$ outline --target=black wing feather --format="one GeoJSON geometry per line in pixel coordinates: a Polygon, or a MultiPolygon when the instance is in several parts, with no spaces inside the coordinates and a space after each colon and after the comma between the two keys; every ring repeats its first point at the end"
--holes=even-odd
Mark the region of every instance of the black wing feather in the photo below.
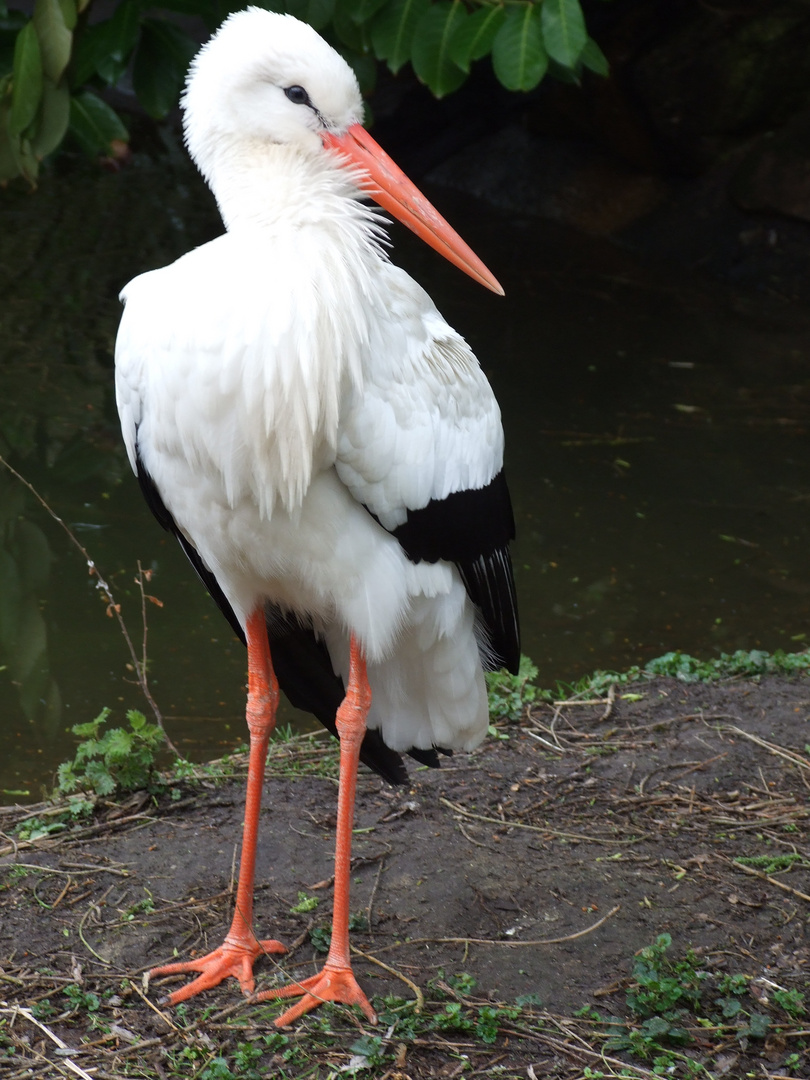
{"type": "Polygon", "coordinates": [[[515,522],[510,497],[503,469],[488,484],[481,488],[455,492],[442,499],[431,500],[423,509],[408,510],[406,522],[391,531],[412,562],[446,560],[456,564],[471,600],[478,607],[489,634],[493,655],[490,666],[494,669],[504,667],[517,675],[520,658],[520,638],[514,580],[508,543],[515,537],[515,522]]]}
{"type": "MultiPolygon", "coordinates": [[[[337,737],[335,715],[345,695],[342,678],[334,672],[327,649],[311,628],[302,623],[294,616],[272,605],[267,605],[266,612],[268,634],[274,669],[281,689],[293,706],[312,713],[331,734],[337,737]]],[[[205,565],[196,549],[178,528],[149,473],[144,466],[136,445],[137,478],[147,504],[161,526],[176,537],[194,569],[239,639],[245,644],[244,631],[215,576],[205,565]]],[[[378,730],[367,730],[361,748],[360,758],[370,768],[391,784],[407,783],[407,772],[400,755],[385,744],[378,730]]],[[[439,767],[437,751],[413,748],[407,753],[421,763],[433,767],[439,767]]]]}

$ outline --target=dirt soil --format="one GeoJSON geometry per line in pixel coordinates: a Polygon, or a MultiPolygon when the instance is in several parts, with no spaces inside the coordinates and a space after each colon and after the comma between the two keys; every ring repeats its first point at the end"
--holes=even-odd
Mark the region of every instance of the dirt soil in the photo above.
{"type": "MultiPolygon", "coordinates": [[[[0,812],[0,1071],[8,1054],[8,1077],[239,1076],[520,1077],[661,1076],[661,1060],[606,1047],[605,1020],[614,1017],[640,1028],[626,1001],[637,951],[669,933],[673,960],[693,950],[720,998],[722,976],[736,977],[742,1011],[723,1028],[685,1017],[691,1039],[669,1061],[669,1076],[810,1077],[810,937],[810,681],[777,678],[707,685],[661,680],[618,689],[610,700],[543,705],[469,755],[456,755],[439,770],[413,769],[410,788],[393,790],[365,770],[358,789],[351,910],[365,913],[369,926],[353,934],[358,975],[369,996],[426,997],[425,1016],[459,1002],[465,1015],[530,994],[519,1017],[505,1018],[493,1043],[441,1025],[410,1038],[390,1026],[377,1029],[330,1007],[299,1024],[286,1041],[273,1040],[272,1011],[244,1000],[232,980],[175,1011],[159,1005],[165,983],[142,991],[140,975],[151,966],[219,945],[229,922],[244,783],[202,781],[156,797],[140,793],[122,804],[98,803],[92,824],[30,842],[18,839],[17,827],[48,808],[7,808],[0,812]],[[235,1032],[269,1036],[255,1074],[233,1062],[235,1032]],[[383,1036],[377,1060],[353,1051],[360,1033],[383,1036]],[[764,1035],[745,1028],[753,1011],[770,1018],[764,1035]]],[[[311,742],[275,751],[266,789],[257,865],[256,932],[297,945],[282,967],[298,977],[314,970],[310,930],[329,921],[335,779],[305,772],[318,755],[311,742]],[[293,914],[300,892],[321,899],[317,910],[293,914]]],[[[259,989],[270,984],[274,961],[267,957],[255,965],[259,989]]]]}

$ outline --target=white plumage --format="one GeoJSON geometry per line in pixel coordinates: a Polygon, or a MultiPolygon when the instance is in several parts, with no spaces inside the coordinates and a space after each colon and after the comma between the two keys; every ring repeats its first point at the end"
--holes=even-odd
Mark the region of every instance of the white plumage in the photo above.
{"type": "Polygon", "coordinates": [[[334,671],[347,683],[352,634],[366,657],[373,704],[367,722],[393,750],[473,747],[484,737],[488,720],[483,668],[493,654],[514,666],[517,630],[506,546],[512,525],[502,479],[503,440],[498,405],[469,345],[444,320],[422,288],[387,259],[379,210],[364,203],[365,191],[378,194],[359,164],[346,161],[341,140],[363,119],[358,85],[348,65],[309,27],[287,16],[251,9],[230,18],[193,63],[184,103],[187,146],[215,195],[228,231],[167,267],[142,274],[123,289],[125,304],[116,350],[116,388],[122,428],[130,460],[161,523],[174,530],[231,621],[245,631],[251,613],[266,608],[272,653],[276,619],[290,615],[327,647],[334,671]],[[486,544],[475,547],[475,518],[478,513],[500,520],[486,544]],[[465,535],[441,549],[444,519],[465,535]],[[502,614],[500,629],[486,616],[493,604],[502,614]],[[452,524],[459,513],[473,524],[452,524]],[[423,525],[430,536],[422,551],[423,525]]]}

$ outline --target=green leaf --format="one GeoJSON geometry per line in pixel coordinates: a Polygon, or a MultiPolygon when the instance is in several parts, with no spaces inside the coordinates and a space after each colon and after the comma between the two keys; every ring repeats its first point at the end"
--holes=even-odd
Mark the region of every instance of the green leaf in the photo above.
{"type": "Polygon", "coordinates": [[[127,712],[127,719],[132,729],[137,732],[144,728],[147,724],[146,718],[143,713],[138,710],[132,709],[127,712]]]}
{"type": "Polygon", "coordinates": [[[333,16],[333,29],[339,43],[358,53],[364,54],[370,52],[371,40],[369,28],[365,25],[358,24],[355,18],[355,9],[354,0],[336,0],[333,16]]]}
{"type": "Polygon", "coordinates": [[[347,46],[338,45],[338,50],[353,70],[357,78],[361,93],[365,96],[371,94],[375,88],[377,75],[377,63],[373,55],[357,51],[347,46]]]}
{"type": "Polygon", "coordinates": [[[541,8],[541,25],[544,44],[548,55],[563,67],[572,69],[576,66],[587,40],[585,24],[579,0],[543,0],[541,8]]]}
{"type": "Polygon", "coordinates": [[[347,6],[350,10],[352,19],[358,26],[368,21],[383,7],[387,0],[350,0],[347,6]]]}
{"type": "Polygon", "coordinates": [[[760,1039],[764,1039],[767,1035],[771,1026],[771,1021],[768,1015],[754,1012],[750,1014],[749,1024],[747,1029],[752,1038],[760,1039]]]}
{"type": "Polygon", "coordinates": [[[92,761],[88,765],[85,771],[85,775],[86,779],[91,785],[98,795],[111,795],[115,790],[116,786],[115,781],[105,764],[100,761],[92,761]]]}
{"type": "Polygon", "coordinates": [[[9,129],[12,135],[20,135],[34,120],[41,101],[43,82],[42,57],[38,38],[33,22],[29,22],[18,34],[16,38],[13,61],[11,107],[9,119],[9,129]]]}
{"type": "Polygon", "coordinates": [[[317,30],[321,30],[328,25],[332,18],[335,4],[335,0],[286,0],[285,6],[288,13],[303,21],[307,22],[317,30]]]}
{"type": "Polygon", "coordinates": [[[470,69],[471,63],[489,54],[496,34],[505,17],[505,9],[499,6],[487,6],[480,9],[456,25],[450,47],[451,56],[455,63],[467,73],[470,69]]]}
{"type": "Polygon", "coordinates": [[[143,21],[140,41],[135,56],[133,71],[133,85],[139,101],[150,115],[157,119],[163,118],[177,105],[190,62],[198,49],[197,43],[171,23],[154,19],[143,21]]]}
{"type": "Polygon", "coordinates": [[[57,790],[63,793],[70,793],[76,790],[79,783],[79,779],[74,771],[72,762],[63,762],[58,766],[57,773],[57,790]]]}
{"type": "Polygon", "coordinates": [[[108,766],[114,764],[119,760],[126,759],[133,749],[133,735],[121,728],[114,728],[105,733],[103,742],[104,758],[108,766]]]}
{"type": "Polygon", "coordinates": [[[70,121],[69,131],[88,155],[108,154],[112,142],[118,140],[128,142],[129,135],[120,118],[109,106],[93,93],[85,91],[71,98],[70,121]]]}
{"type": "Polygon", "coordinates": [[[117,7],[111,19],[89,26],[77,40],[71,71],[71,84],[77,88],[83,86],[93,75],[98,74],[110,85],[115,85],[123,75],[137,42],[141,27],[141,10],[137,0],[125,0],[117,7]]]}
{"type": "Polygon", "coordinates": [[[36,0],[32,21],[36,30],[41,52],[42,66],[44,73],[54,83],[58,83],[66,69],[71,56],[73,34],[66,24],[64,13],[59,0],[36,0]]]}
{"type": "Polygon", "coordinates": [[[75,29],[77,21],[77,9],[75,0],[58,0],[61,11],[63,21],[67,29],[71,32],[75,29]]]}
{"type": "Polygon", "coordinates": [[[609,76],[609,63],[598,44],[593,39],[588,38],[582,51],[580,59],[584,66],[598,75],[605,77],[609,76]]]}
{"type": "Polygon", "coordinates": [[[372,42],[376,55],[382,59],[387,60],[389,67],[394,74],[411,58],[411,51],[417,24],[428,8],[430,0],[391,0],[376,15],[371,25],[372,42]]]}
{"type": "Polygon", "coordinates": [[[440,98],[457,89],[465,80],[467,73],[452,60],[450,47],[455,31],[466,18],[466,12],[461,0],[441,0],[429,7],[417,24],[412,47],[412,64],[417,77],[429,87],[436,97],[440,98]]]}
{"type": "Polygon", "coordinates": [[[537,8],[532,3],[510,7],[503,23],[497,32],[492,46],[492,64],[497,78],[507,89],[529,91],[539,84],[546,72],[548,65],[548,56],[545,50],[537,8]]]}

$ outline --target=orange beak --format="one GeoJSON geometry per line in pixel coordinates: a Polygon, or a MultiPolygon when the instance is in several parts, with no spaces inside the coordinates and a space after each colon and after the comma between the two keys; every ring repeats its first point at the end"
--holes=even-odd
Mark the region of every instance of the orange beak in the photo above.
{"type": "Polygon", "coordinates": [[[371,181],[365,190],[380,206],[405,225],[435,250],[474,279],[499,295],[505,292],[495,277],[388,155],[360,124],[353,124],[342,137],[324,133],[322,140],[327,149],[338,151],[352,163],[367,173],[371,181]]]}

